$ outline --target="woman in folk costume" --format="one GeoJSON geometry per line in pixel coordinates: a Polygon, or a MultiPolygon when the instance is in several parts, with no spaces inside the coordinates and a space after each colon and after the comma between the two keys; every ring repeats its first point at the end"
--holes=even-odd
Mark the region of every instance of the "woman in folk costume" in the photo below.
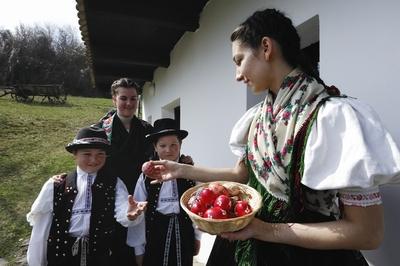
{"type": "MultiPolygon", "coordinates": [[[[149,184],[153,180],[148,178],[142,173],[135,187],[134,197],[138,200],[142,199],[149,202],[147,210],[145,214],[146,220],[142,224],[128,229],[128,234],[127,243],[135,248],[138,264],[141,265],[141,256],[143,259],[143,265],[154,266],[161,265],[180,266],[193,265],[193,256],[197,255],[200,247],[200,232],[194,230],[192,222],[188,216],[179,205],[180,198],[185,191],[196,184],[194,181],[183,179],[169,181],[156,184],[149,184]]],[[[167,118],[154,121],[154,132],[145,137],[153,143],[156,152],[159,159],[174,161],[182,163],[182,157],[180,153],[183,139],[188,135],[187,131],[179,129],[175,120],[167,118]]]]}
{"type": "Polygon", "coordinates": [[[104,167],[106,159],[106,153],[110,147],[104,130],[100,128],[88,127],[80,129],[74,140],[66,146],[67,151],[73,154],[76,164],[76,169],[59,182],[51,179],[44,184],[27,217],[28,222],[33,226],[27,254],[27,261],[30,266],[55,265],[60,266],[113,265],[110,258],[111,240],[115,232],[114,227],[115,220],[125,227],[139,224],[145,218],[141,215],[147,203],[137,203],[130,195],[128,203],[128,193],[126,187],[120,179],[110,174],[108,170],[104,167]]]}
{"type": "MultiPolygon", "coordinates": [[[[263,206],[249,225],[240,231],[223,233],[221,237],[230,240],[237,240],[235,248],[235,264],[244,265],[369,265],[358,250],[376,249],[383,239],[383,208],[379,185],[400,182],[400,151],[372,108],[355,99],[341,96],[336,88],[329,88],[300,62],[300,38],[290,19],[274,8],[255,12],[231,34],[233,60],[236,66],[236,79],[243,82],[255,93],[267,91],[265,100],[248,111],[238,122],[233,129],[230,142],[232,151],[240,157],[237,165],[231,169],[218,169],[202,168],[166,161],[152,162],[159,171],[152,177],[165,180],[183,177],[198,181],[229,180],[247,183],[258,190],[263,197],[263,206]]],[[[223,252],[225,245],[218,243],[226,262],[228,255],[223,252]]]]}

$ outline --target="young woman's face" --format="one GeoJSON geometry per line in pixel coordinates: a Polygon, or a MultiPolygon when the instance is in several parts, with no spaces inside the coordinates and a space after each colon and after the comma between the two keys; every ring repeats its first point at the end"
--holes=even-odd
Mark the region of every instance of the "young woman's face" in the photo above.
{"type": "Polygon", "coordinates": [[[268,76],[269,69],[269,65],[267,61],[264,56],[262,48],[255,50],[241,43],[241,42],[237,40],[232,43],[232,52],[233,60],[236,66],[236,81],[243,81],[254,93],[258,93],[263,91],[270,87],[270,82],[268,76]]]}
{"type": "Polygon", "coordinates": [[[92,173],[96,172],[101,169],[104,165],[106,160],[106,153],[104,150],[100,149],[93,148],[90,148],[86,149],[79,149],[74,152],[74,155],[76,163],[82,170],[88,173],[92,173]]]}
{"type": "Polygon", "coordinates": [[[117,109],[118,114],[123,117],[131,117],[135,114],[138,104],[138,97],[136,89],[133,88],[129,88],[119,87],[116,94],[112,98],[114,104],[117,109]]]}
{"type": "Polygon", "coordinates": [[[168,160],[175,161],[177,160],[180,154],[180,151],[181,145],[177,136],[175,135],[167,135],[169,136],[164,136],[159,138],[155,145],[155,150],[157,153],[160,159],[164,160],[168,160]]]}

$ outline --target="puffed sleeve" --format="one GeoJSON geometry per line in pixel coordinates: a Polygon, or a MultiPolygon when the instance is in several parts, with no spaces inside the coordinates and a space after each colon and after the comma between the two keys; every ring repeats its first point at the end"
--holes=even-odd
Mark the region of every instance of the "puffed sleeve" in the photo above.
{"type": "Polygon", "coordinates": [[[322,190],[339,189],[353,191],[359,189],[377,191],[378,186],[383,184],[400,182],[400,153],[396,144],[381,122],[376,113],[367,105],[353,98],[333,98],[326,102],[319,111],[316,123],[314,123],[307,141],[304,158],[304,169],[302,183],[315,190],[322,190]]]}
{"type": "Polygon", "coordinates": [[[262,103],[263,102],[261,102],[249,109],[235,124],[232,130],[229,143],[230,148],[233,154],[241,158],[243,158],[245,155],[246,148],[248,136],[248,131],[254,116],[262,103]]]}
{"type": "Polygon", "coordinates": [[[27,215],[27,220],[32,227],[32,230],[27,253],[27,259],[28,265],[36,266],[45,265],[47,264],[47,241],[49,234],[51,224],[52,220],[53,202],[53,198],[54,184],[52,179],[49,179],[43,186],[38,196],[34,202],[29,213],[27,215]]]}
{"type": "Polygon", "coordinates": [[[128,194],[129,196],[127,189],[125,185],[121,180],[122,179],[117,178],[116,190],[115,209],[115,217],[117,221],[118,222],[123,226],[125,227],[134,226],[141,223],[144,218],[144,214],[139,215],[135,220],[131,221],[129,220],[127,216],[128,206],[128,194]]]}
{"type": "MultiPolygon", "coordinates": [[[[141,223],[137,224],[137,225],[132,227],[128,227],[127,238],[127,245],[134,247],[135,251],[135,255],[141,255],[145,253],[145,249],[146,239],[145,234],[146,230],[145,223],[145,219],[142,219],[141,223]]],[[[141,174],[139,178],[135,187],[134,196],[134,198],[138,201],[146,201],[147,199],[147,192],[145,186],[145,180],[143,174],[141,174]]]]}

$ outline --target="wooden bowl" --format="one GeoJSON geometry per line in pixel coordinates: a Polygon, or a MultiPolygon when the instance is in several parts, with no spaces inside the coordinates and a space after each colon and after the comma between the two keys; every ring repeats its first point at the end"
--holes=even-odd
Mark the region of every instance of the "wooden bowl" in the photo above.
{"type": "Polygon", "coordinates": [[[216,181],[212,182],[204,183],[195,186],[185,191],[180,200],[180,203],[182,207],[196,226],[201,230],[211,234],[219,234],[225,232],[232,232],[237,231],[247,226],[261,207],[262,205],[262,200],[261,196],[258,191],[251,187],[247,185],[235,182],[225,181],[216,181]],[[217,182],[229,189],[230,188],[236,186],[245,193],[248,197],[248,202],[252,209],[252,212],[243,216],[239,217],[224,219],[218,219],[204,218],[190,211],[188,204],[189,199],[201,188],[206,187],[211,183],[215,183],[213,182],[217,182]]]}

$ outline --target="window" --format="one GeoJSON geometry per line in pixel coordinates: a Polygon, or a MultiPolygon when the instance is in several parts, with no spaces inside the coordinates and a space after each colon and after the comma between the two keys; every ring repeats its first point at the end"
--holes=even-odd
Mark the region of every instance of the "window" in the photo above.
{"type": "Polygon", "coordinates": [[[180,100],[179,98],[162,107],[161,114],[163,119],[164,118],[171,118],[176,120],[179,127],[180,127],[180,100]]]}

